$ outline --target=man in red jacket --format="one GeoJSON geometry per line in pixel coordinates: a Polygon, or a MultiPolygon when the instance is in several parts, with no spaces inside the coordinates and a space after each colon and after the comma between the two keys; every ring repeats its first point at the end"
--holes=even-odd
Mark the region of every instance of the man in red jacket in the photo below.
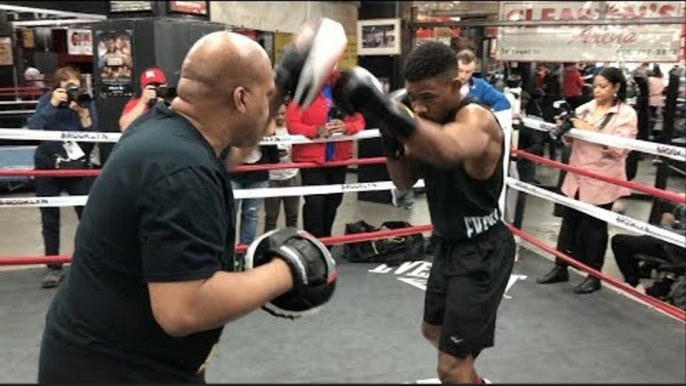
{"type": "MultiPolygon", "coordinates": [[[[343,116],[333,103],[331,92],[331,86],[333,82],[329,81],[320,94],[307,109],[301,110],[294,103],[288,106],[286,114],[286,120],[288,132],[293,135],[303,135],[310,139],[331,137],[333,135],[353,135],[364,129],[365,123],[361,114],[357,113],[350,116],[343,116]]],[[[343,194],[305,195],[303,210],[303,228],[317,238],[331,236],[332,228],[338,207],[342,201],[343,194]]],[[[330,161],[346,160],[352,158],[353,146],[352,141],[333,142],[299,145],[294,145],[292,151],[292,162],[311,162],[322,163],[330,161]]],[[[301,169],[302,186],[345,184],[347,166],[301,169]]]]}

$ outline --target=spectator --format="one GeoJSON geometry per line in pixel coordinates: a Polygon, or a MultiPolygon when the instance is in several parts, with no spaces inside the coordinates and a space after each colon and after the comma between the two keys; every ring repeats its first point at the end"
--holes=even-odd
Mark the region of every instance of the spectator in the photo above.
{"type": "MultiPolygon", "coordinates": [[[[333,104],[332,93],[332,79],[327,82],[319,95],[307,109],[301,110],[295,104],[291,104],[287,107],[286,120],[289,133],[295,135],[303,135],[308,138],[328,138],[334,135],[354,135],[365,128],[365,121],[361,114],[357,113],[350,116],[342,116],[339,109],[333,104]]],[[[343,199],[343,194],[305,195],[303,209],[303,227],[306,231],[319,238],[331,236],[332,228],[338,208],[343,199]]],[[[322,163],[332,161],[340,161],[352,158],[353,145],[351,140],[335,142],[294,145],[292,151],[292,158],[294,162],[311,162],[322,163]]],[[[303,186],[340,184],[345,183],[347,170],[346,166],[321,168],[301,169],[302,182],[303,186]]],[[[338,75],[333,73],[332,78],[338,75]]]]}
{"type": "MultiPolygon", "coordinates": [[[[666,86],[664,78],[659,65],[655,64],[648,78],[649,98],[649,105],[651,114],[650,119],[650,131],[654,128],[660,109],[664,106],[664,98],[663,93],[666,86]]],[[[650,138],[650,132],[647,137],[650,138]]]]}
{"type": "MultiPolygon", "coordinates": [[[[236,216],[240,215],[239,244],[251,244],[256,235],[258,220],[258,214],[263,201],[261,198],[236,199],[236,216]]],[[[269,184],[269,171],[263,170],[261,171],[231,172],[230,176],[232,188],[235,190],[245,189],[246,190],[254,190],[267,188],[269,184]]],[[[271,164],[279,162],[279,154],[275,146],[257,146],[246,152],[247,154],[242,161],[242,165],[248,165],[271,164]]]]}
{"type": "Polygon", "coordinates": [[[563,95],[572,108],[577,108],[582,104],[580,100],[582,93],[583,87],[585,83],[575,63],[564,63],[563,86],[563,95]]]}
{"type": "MultiPolygon", "coordinates": [[[[288,197],[273,197],[265,198],[264,202],[265,212],[265,220],[264,231],[265,233],[276,228],[280,212],[280,208],[282,201],[286,218],[285,221],[287,227],[297,227],[300,196],[290,196],[288,197]]],[[[288,169],[278,169],[269,171],[269,188],[301,186],[302,182],[298,168],[290,168],[288,169]]],[[[275,135],[288,135],[288,130],[285,125],[286,105],[281,105],[275,117],[275,135]]],[[[278,144],[276,147],[279,154],[279,162],[284,163],[291,163],[292,144],[278,144]]]]}
{"type": "Polygon", "coordinates": [[[44,74],[32,64],[27,59],[24,63],[26,68],[24,74],[24,79],[26,86],[31,87],[44,88],[45,86],[44,78],[44,74]]]}
{"type": "Polygon", "coordinates": [[[476,67],[476,57],[472,51],[468,50],[462,50],[457,54],[458,62],[458,78],[463,85],[463,92],[477,99],[490,106],[493,111],[497,112],[511,109],[510,104],[505,96],[484,80],[479,78],[472,77],[476,67]]]}
{"type": "MultiPolygon", "coordinates": [[[[675,263],[685,258],[686,254],[684,248],[679,247],[650,236],[638,236],[622,234],[614,235],[611,241],[611,245],[618,266],[624,278],[625,282],[640,292],[645,294],[646,290],[639,280],[639,259],[636,255],[648,255],[668,262],[675,263]]],[[[682,235],[686,235],[686,223],[684,223],[683,213],[686,211],[686,207],[682,204],[674,207],[673,211],[663,213],[660,225],[666,229],[682,235]]]]}
{"type": "Polygon", "coordinates": [[[158,68],[152,67],[145,70],[140,76],[141,92],[140,96],[132,99],[126,103],[119,120],[120,131],[124,132],[129,125],[135,120],[141,116],[149,112],[151,107],[156,103],[163,100],[158,94],[157,90],[159,86],[166,86],[167,81],[164,72],[158,68]]]}
{"type": "MultiPolygon", "coordinates": [[[[621,70],[610,66],[594,78],[594,100],[576,109],[577,118],[572,121],[576,129],[585,130],[635,139],[637,132],[637,115],[634,109],[625,103],[626,97],[626,80],[621,70]]],[[[607,223],[587,214],[565,207],[557,245],[558,250],[599,271],[602,269],[608,238],[608,230],[607,223]]],[[[565,135],[562,142],[571,147],[570,166],[587,170],[626,181],[626,170],[625,163],[628,150],[610,147],[580,140],[573,140],[565,135]]],[[[572,173],[567,173],[562,186],[562,194],[610,211],[614,202],[621,197],[630,195],[630,189],[572,173]]],[[[541,284],[555,283],[569,280],[567,265],[558,258],[553,269],[545,276],[536,280],[541,284]]],[[[602,287],[599,279],[590,275],[574,289],[575,293],[590,293],[598,290],[602,287]]]]}
{"type": "MultiPolygon", "coordinates": [[[[81,75],[79,71],[70,67],[64,67],[57,70],[54,75],[52,91],[39,98],[35,112],[28,120],[28,128],[32,130],[73,131],[97,131],[98,123],[95,106],[91,99],[78,103],[68,96],[81,89],[81,75]]],[[[50,141],[41,141],[34,154],[35,169],[41,170],[90,168],[89,154],[93,146],[85,143],[50,141]]],[[[34,181],[37,196],[42,197],[58,196],[63,192],[73,195],[88,195],[92,179],[83,177],[66,178],[62,177],[36,177],[34,181]]],[[[50,256],[59,254],[60,234],[60,209],[56,207],[40,207],[45,254],[50,256]]],[[[48,264],[48,272],[42,281],[42,288],[52,288],[58,286],[63,278],[62,264],[48,264]]],[[[81,218],[83,206],[75,206],[77,217],[81,218]]]]}

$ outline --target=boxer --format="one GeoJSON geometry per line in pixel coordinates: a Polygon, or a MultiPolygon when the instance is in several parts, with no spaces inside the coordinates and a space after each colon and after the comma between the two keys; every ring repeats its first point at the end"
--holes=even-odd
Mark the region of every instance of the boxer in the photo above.
{"type": "Polygon", "coordinates": [[[405,85],[410,107],[395,101],[383,94],[375,84],[375,78],[366,70],[355,68],[341,75],[334,87],[334,99],[342,108],[375,116],[381,121],[382,144],[389,152],[387,167],[394,184],[401,189],[411,188],[422,176],[425,181],[431,218],[437,240],[435,257],[427,285],[422,333],[438,350],[438,376],[443,383],[482,383],[475,369],[475,361],[482,350],[494,345],[496,315],[512,270],[515,248],[513,236],[502,222],[498,202],[503,186],[503,158],[506,147],[502,128],[490,110],[461,97],[456,54],[445,44],[427,41],[410,53],[405,64],[405,85]]]}
{"type": "MultiPolygon", "coordinates": [[[[195,43],[183,62],[177,96],[169,107],[158,103],[150,113],[132,123],[119,141],[91,191],[76,237],[71,271],[50,305],[40,349],[38,383],[147,383],[204,382],[206,366],[226,324],[262,307],[271,306],[284,314],[289,311],[305,312],[324,303],[331,297],[335,283],[335,265],[327,249],[307,233],[286,229],[272,232],[255,241],[248,254],[250,263],[246,271],[235,271],[233,258],[235,239],[234,199],[225,165],[233,148],[246,148],[256,145],[286,95],[293,95],[299,87],[310,91],[319,83],[320,70],[307,69],[308,58],[315,54],[311,41],[319,33],[311,28],[309,36],[286,48],[275,80],[267,53],[252,39],[224,31],[208,34],[195,43]]],[[[322,54],[315,63],[327,58],[322,54]]]]}

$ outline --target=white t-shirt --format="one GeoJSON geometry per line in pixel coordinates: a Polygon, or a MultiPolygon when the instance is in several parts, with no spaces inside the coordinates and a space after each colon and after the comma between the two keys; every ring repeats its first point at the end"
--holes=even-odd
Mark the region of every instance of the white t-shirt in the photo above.
{"type": "MultiPolygon", "coordinates": [[[[295,168],[290,168],[288,169],[278,169],[269,171],[270,179],[275,180],[281,181],[290,179],[294,177],[298,174],[299,169],[295,168]]],[[[291,156],[290,156],[292,149],[292,144],[278,144],[277,147],[281,155],[287,152],[287,155],[280,156],[280,163],[292,163],[291,156]]],[[[288,131],[286,127],[278,127],[274,130],[276,135],[289,135],[288,131]]]]}

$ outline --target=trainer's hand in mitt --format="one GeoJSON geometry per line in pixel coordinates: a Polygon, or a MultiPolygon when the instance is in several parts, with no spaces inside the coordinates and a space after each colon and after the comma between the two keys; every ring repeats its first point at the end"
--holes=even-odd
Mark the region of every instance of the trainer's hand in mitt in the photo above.
{"type": "Polygon", "coordinates": [[[271,231],[261,236],[250,245],[245,255],[245,269],[249,270],[269,262],[273,258],[282,258],[289,266],[293,276],[293,289],[267,303],[263,308],[272,315],[292,319],[298,318],[319,308],[331,298],[335,290],[337,273],[335,261],[326,247],[313,236],[305,231],[290,227],[271,231]]]}

